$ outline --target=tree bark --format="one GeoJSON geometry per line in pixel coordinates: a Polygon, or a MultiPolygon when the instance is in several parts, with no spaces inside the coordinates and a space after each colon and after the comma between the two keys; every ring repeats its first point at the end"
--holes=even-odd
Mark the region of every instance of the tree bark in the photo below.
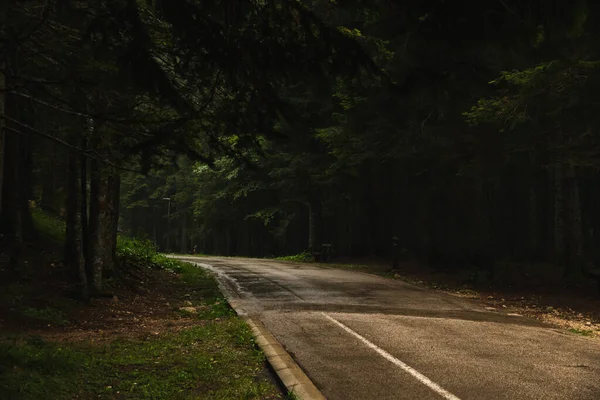
{"type": "Polygon", "coordinates": [[[66,266],[71,267],[71,270],[78,273],[75,267],[77,255],[77,250],[76,245],[77,237],[81,237],[81,212],[80,201],[81,195],[80,191],[78,154],[71,148],[68,156],[67,187],[66,210],[66,224],[65,237],[64,260],[66,266]],[[77,225],[77,219],[79,219],[79,223],[77,225]]]}
{"type": "Polygon", "coordinates": [[[583,259],[583,233],[581,217],[581,206],[578,183],[574,167],[571,165],[565,166],[563,187],[564,193],[564,211],[565,255],[565,263],[564,276],[568,277],[579,274],[583,259]]]}
{"type": "Polygon", "coordinates": [[[21,203],[20,207],[23,235],[25,240],[33,240],[37,238],[37,233],[35,229],[31,212],[30,201],[33,197],[32,188],[32,171],[33,167],[32,150],[32,140],[31,133],[28,132],[20,136],[21,146],[21,155],[19,160],[20,164],[20,180],[19,184],[20,194],[19,199],[21,203]]]}
{"type": "MultiPolygon", "coordinates": [[[[7,85],[7,81],[5,73],[9,68],[7,57],[0,55],[0,213],[3,208],[4,157],[5,153],[5,130],[6,122],[3,117],[6,115],[7,85]]],[[[0,1],[0,26],[6,26],[8,19],[10,6],[8,1],[0,1]]]]}
{"type": "Polygon", "coordinates": [[[556,164],[554,168],[554,263],[558,265],[563,265],[564,263],[565,250],[564,213],[564,197],[562,164],[556,164]]]}
{"type": "MultiPolygon", "coordinates": [[[[91,291],[90,286],[92,279],[91,257],[90,238],[89,213],[88,178],[88,159],[85,154],[81,153],[79,163],[80,175],[79,184],[80,186],[79,191],[80,195],[79,199],[80,217],[81,221],[80,226],[82,251],[86,276],[86,281],[89,293],[91,291]]],[[[86,141],[84,137],[81,145],[84,150],[86,147],[86,141]]]]}
{"type": "Polygon", "coordinates": [[[7,237],[10,244],[10,264],[12,268],[18,267],[23,245],[22,202],[20,198],[22,192],[20,174],[21,164],[19,160],[20,152],[20,138],[18,134],[11,131],[5,138],[4,177],[2,195],[3,201],[2,213],[0,217],[2,231],[7,237]]]}
{"type": "Polygon", "coordinates": [[[308,245],[309,251],[316,251],[320,248],[321,242],[321,202],[317,199],[311,199],[308,204],[309,222],[309,230],[308,245]]]}
{"type": "Polygon", "coordinates": [[[70,268],[73,273],[78,279],[81,298],[86,301],[89,300],[89,289],[86,270],[83,243],[82,214],[83,209],[81,202],[79,159],[78,153],[74,150],[69,150],[68,177],[68,194],[66,208],[67,215],[66,222],[65,264],[70,268]]]}
{"type": "MultiPolygon", "coordinates": [[[[6,92],[6,78],[4,72],[6,68],[6,63],[3,59],[0,63],[0,213],[2,210],[3,206],[2,202],[3,198],[2,192],[3,194],[4,160],[5,138],[5,120],[3,117],[5,116],[6,92]]],[[[0,25],[4,24],[6,17],[6,10],[0,9],[0,25]]],[[[0,7],[4,8],[6,5],[0,7]]]]}
{"type": "Polygon", "coordinates": [[[182,210],[181,213],[181,243],[180,250],[182,254],[187,254],[188,252],[188,242],[187,221],[187,210],[182,210]]]}
{"type": "Polygon", "coordinates": [[[103,278],[107,256],[111,251],[110,234],[111,228],[107,197],[108,187],[108,181],[102,174],[101,168],[97,160],[91,160],[90,171],[90,195],[89,228],[89,234],[90,256],[88,270],[91,276],[91,289],[94,296],[101,295],[103,291],[103,278]]]}
{"type": "Polygon", "coordinates": [[[107,198],[108,202],[107,207],[107,224],[109,245],[110,245],[105,262],[105,270],[113,270],[116,261],[117,241],[118,237],[119,217],[120,193],[120,176],[114,168],[111,168],[107,184],[107,198]]]}
{"type": "MultiPolygon", "coordinates": [[[[60,208],[57,204],[57,186],[56,181],[57,175],[55,171],[57,170],[55,163],[59,162],[59,157],[56,156],[56,149],[54,145],[44,146],[46,161],[43,166],[44,170],[40,178],[41,180],[41,197],[39,206],[43,210],[52,214],[57,214],[60,208]]],[[[77,176],[79,176],[79,171],[77,171],[77,176]]],[[[79,161],[75,164],[79,165],[79,161]]],[[[71,157],[70,152],[68,157],[71,157]]],[[[76,189],[79,193],[79,188],[76,189]]],[[[71,167],[68,165],[67,169],[71,167]]]]}

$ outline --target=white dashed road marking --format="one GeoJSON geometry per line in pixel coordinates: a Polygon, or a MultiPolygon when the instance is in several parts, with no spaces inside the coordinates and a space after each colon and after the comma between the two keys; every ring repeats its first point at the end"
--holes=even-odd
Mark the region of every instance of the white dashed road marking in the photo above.
{"type": "Polygon", "coordinates": [[[411,375],[416,379],[447,400],[460,400],[458,397],[449,392],[427,377],[408,365],[393,356],[368,340],[339,321],[325,313],[322,313],[326,318],[352,335],[357,338],[367,346],[375,351],[387,360],[399,367],[403,370],[411,375]]]}

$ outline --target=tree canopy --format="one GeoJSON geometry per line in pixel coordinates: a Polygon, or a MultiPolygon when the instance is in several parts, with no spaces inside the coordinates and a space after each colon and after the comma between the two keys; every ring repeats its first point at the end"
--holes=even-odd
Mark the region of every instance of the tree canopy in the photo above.
{"type": "Polygon", "coordinates": [[[3,135],[2,230],[10,242],[15,265],[24,242],[35,233],[28,215],[31,199],[68,219],[68,259],[88,282],[102,282],[101,271],[109,270],[117,231],[151,238],[162,250],[197,251],[219,254],[261,256],[291,254],[331,244],[338,256],[392,256],[392,237],[398,237],[406,255],[435,264],[493,269],[494,262],[543,263],[559,266],[567,276],[590,273],[597,261],[598,177],[595,98],[598,70],[598,5],[590,1],[449,1],[439,0],[387,1],[272,0],[216,1],[176,0],[136,1],[27,1],[6,1],[0,12],[0,113],[3,135]]]}

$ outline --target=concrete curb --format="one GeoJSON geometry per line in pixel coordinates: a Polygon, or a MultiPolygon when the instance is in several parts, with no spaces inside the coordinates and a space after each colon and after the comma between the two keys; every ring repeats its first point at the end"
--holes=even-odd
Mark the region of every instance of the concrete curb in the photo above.
{"type": "MultiPolygon", "coordinates": [[[[250,328],[257,344],[265,355],[268,362],[277,375],[282,384],[285,386],[289,393],[293,394],[298,400],[326,400],[326,398],[319,390],[271,333],[267,329],[261,321],[248,315],[239,304],[237,300],[233,297],[233,293],[226,283],[217,278],[217,281],[222,292],[230,305],[239,316],[243,318],[250,328]]],[[[202,268],[202,263],[181,257],[172,257],[177,258],[183,261],[192,262],[202,268]]]]}
{"type": "Polygon", "coordinates": [[[264,353],[269,363],[287,390],[301,400],[326,400],[324,396],[274,337],[259,320],[248,317],[244,318],[250,327],[253,333],[256,342],[264,353]]]}

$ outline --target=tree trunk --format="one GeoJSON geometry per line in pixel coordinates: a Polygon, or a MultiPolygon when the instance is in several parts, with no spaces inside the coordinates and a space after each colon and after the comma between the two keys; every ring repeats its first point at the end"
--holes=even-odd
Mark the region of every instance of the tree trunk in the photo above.
{"type": "Polygon", "coordinates": [[[320,248],[321,242],[321,202],[317,199],[313,199],[308,203],[309,223],[309,230],[308,245],[309,251],[316,251],[320,248]]]}
{"type": "MultiPolygon", "coordinates": [[[[25,133],[18,129],[19,127],[3,119],[2,131],[5,132],[3,139],[4,152],[2,161],[3,169],[2,192],[2,212],[0,216],[0,229],[7,237],[10,248],[10,266],[14,268],[18,267],[23,247],[23,214],[29,211],[29,208],[23,209],[24,202],[22,198],[26,192],[22,158],[23,154],[23,137],[25,133]]],[[[3,92],[1,116],[10,116],[16,119],[18,109],[14,97],[7,92],[3,92]]],[[[14,54],[5,55],[4,62],[5,67],[2,85],[4,89],[10,85],[11,79],[8,68],[8,61],[16,59],[14,54]]],[[[4,4],[1,10],[5,18],[8,10],[4,4]]],[[[11,62],[13,69],[15,65],[11,62]]]]}
{"type": "MultiPolygon", "coordinates": [[[[4,54],[0,54],[0,214],[3,209],[4,156],[5,156],[5,132],[6,122],[4,118],[7,112],[7,80],[5,72],[10,70],[9,69],[8,57],[4,54]]],[[[0,2],[0,26],[5,27],[9,18],[9,10],[12,4],[9,5],[9,1],[4,0],[0,2]]],[[[7,47],[5,42],[4,51],[7,47]]]]}
{"type": "Polygon", "coordinates": [[[181,242],[180,251],[183,255],[188,253],[188,242],[187,221],[187,210],[182,210],[181,213],[181,242]]]}
{"type": "Polygon", "coordinates": [[[579,273],[583,259],[583,234],[581,216],[581,206],[578,183],[574,167],[571,165],[565,166],[563,187],[564,193],[564,213],[565,253],[565,264],[564,277],[574,276],[579,273]]]}
{"type": "Polygon", "coordinates": [[[65,263],[79,280],[81,298],[86,301],[89,300],[89,288],[87,278],[83,245],[82,213],[83,209],[81,203],[81,193],[80,189],[81,185],[79,177],[79,157],[75,150],[69,150],[68,177],[68,194],[66,208],[67,215],[66,222],[65,263]]]}
{"type": "Polygon", "coordinates": [[[23,245],[22,205],[21,196],[22,192],[20,174],[21,164],[19,159],[20,153],[20,135],[11,130],[5,137],[4,175],[2,196],[3,200],[2,213],[0,219],[2,232],[7,236],[10,247],[10,264],[12,268],[18,267],[23,245]]]}
{"type": "Polygon", "coordinates": [[[64,260],[65,265],[72,268],[76,275],[78,272],[76,267],[77,251],[76,245],[77,237],[81,237],[81,215],[80,198],[81,198],[78,166],[78,155],[75,150],[71,149],[68,156],[67,187],[66,210],[66,224],[65,237],[64,260]],[[76,223],[79,218],[79,224],[76,223]]]}
{"type": "Polygon", "coordinates": [[[37,238],[37,234],[33,222],[33,218],[31,212],[30,201],[33,197],[31,185],[32,183],[32,172],[33,166],[32,161],[32,141],[31,134],[28,132],[20,136],[21,145],[20,168],[20,180],[19,184],[20,194],[19,199],[21,203],[20,207],[23,235],[26,240],[33,240],[37,238]]]}
{"type": "MultiPolygon", "coordinates": [[[[5,138],[5,120],[3,117],[5,116],[6,92],[6,78],[4,72],[7,66],[5,60],[0,60],[0,214],[3,207],[2,201],[4,169],[4,160],[5,138]]],[[[6,18],[6,11],[4,8],[8,5],[6,4],[0,6],[0,26],[4,25],[6,18]]]]}
{"type": "Polygon", "coordinates": [[[225,255],[227,256],[231,256],[232,252],[232,241],[231,237],[232,237],[231,233],[231,229],[232,228],[228,227],[225,230],[225,255]]]}
{"type": "MultiPolygon", "coordinates": [[[[80,184],[79,193],[80,193],[79,202],[81,226],[81,243],[84,263],[84,267],[86,275],[86,281],[88,288],[88,293],[90,290],[90,285],[92,281],[91,254],[90,241],[90,237],[88,193],[88,157],[81,152],[79,161],[80,173],[79,186],[80,184]]],[[[86,149],[86,142],[84,138],[82,141],[82,148],[86,149]]]]}
{"type": "Polygon", "coordinates": [[[564,265],[565,247],[565,236],[564,227],[565,223],[564,208],[563,172],[562,164],[556,164],[554,168],[554,263],[557,265],[564,265]]]}
{"type": "Polygon", "coordinates": [[[105,270],[109,270],[113,269],[116,261],[117,241],[118,237],[119,217],[120,191],[120,176],[116,170],[112,168],[108,177],[107,188],[107,223],[109,247],[108,248],[107,258],[105,261],[105,270]]]}
{"type": "Polygon", "coordinates": [[[111,227],[109,214],[107,208],[107,204],[108,180],[102,176],[101,168],[97,160],[91,160],[90,173],[89,241],[90,249],[90,265],[88,269],[91,273],[91,287],[93,295],[101,295],[103,291],[103,274],[108,253],[111,251],[110,236],[111,227]]]}

